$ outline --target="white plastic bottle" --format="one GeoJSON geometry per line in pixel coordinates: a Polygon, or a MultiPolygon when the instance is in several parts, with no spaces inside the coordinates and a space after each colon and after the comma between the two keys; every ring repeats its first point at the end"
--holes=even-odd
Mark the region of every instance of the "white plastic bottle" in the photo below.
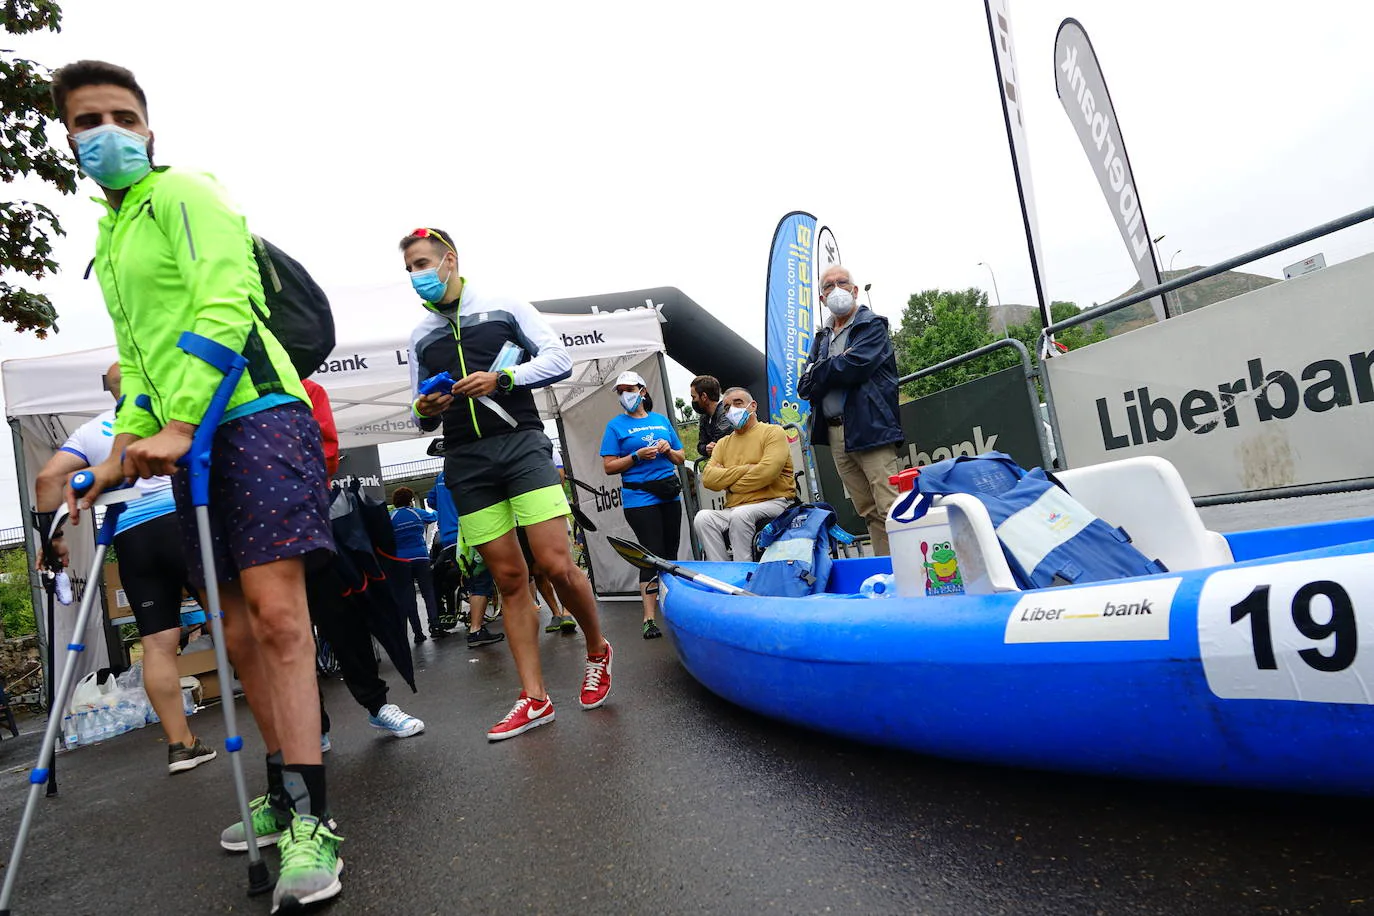
{"type": "Polygon", "coordinates": [[[869,577],[860,585],[860,594],[869,598],[884,598],[893,597],[897,594],[894,574],[879,573],[869,577]]]}
{"type": "Polygon", "coordinates": [[[76,728],[78,739],[78,743],[81,747],[95,742],[91,732],[91,720],[88,711],[83,711],[77,712],[76,719],[76,728]]]}
{"type": "Polygon", "coordinates": [[[913,468],[891,478],[891,482],[899,488],[899,497],[890,508],[886,524],[897,593],[903,597],[915,597],[964,594],[962,574],[954,547],[946,509],[942,507],[932,508],[919,518],[914,518],[913,492],[918,486],[919,469],[913,468]]]}
{"type": "Polygon", "coordinates": [[[76,725],[76,719],[73,715],[69,714],[64,716],[62,725],[63,737],[63,744],[66,750],[73,750],[79,746],[79,738],[76,725]]]}

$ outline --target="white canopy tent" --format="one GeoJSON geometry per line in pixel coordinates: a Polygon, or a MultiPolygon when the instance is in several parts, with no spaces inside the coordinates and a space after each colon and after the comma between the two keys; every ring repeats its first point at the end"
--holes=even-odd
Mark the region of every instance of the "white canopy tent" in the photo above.
{"type": "MultiPolygon", "coordinates": [[[[422,435],[410,420],[409,327],[380,333],[372,329],[342,326],[337,329],[338,345],[321,369],[311,377],[329,392],[343,448],[385,443],[422,435]]],[[[78,426],[111,406],[110,396],[100,388],[100,377],[116,358],[114,345],[46,357],[7,360],[0,364],[8,419],[19,426],[19,436],[45,454],[58,447],[78,426]]],[[[545,315],[575,360],[572,378],[539,392],[541,413],[550,420],[649,354],[663,351],[663,339],[653,310],[642,310],[584,315],[545,315]]]]}
{"type": "MultiPolygon", "coordinates": [[[[327,362],[311,377],[329,393],[343,449],[425,436],[410,421],[409,339],[410,325],[377,319],[376,297],[368,290],[334,296],[338,344],[327,362]],[[368,311],[347,306],[366,300],[368,311]]],[[[6,411],[14,437],[21,506],[33,506],[35,476],[56,448],[79,426],[111,406],[110,395],[101,389],[100,377],[117,358],[114,345],[38,358],[5,360],[0,366],[6,411]]],[[[572,377],[537,393],[544,419],[560,420],[566,410],[613,383],[619,373],[652,358],[661,362],[664,345],[658,319],[653,309],[575,315],[545,314],[574,359],[572,377]]],[[[71,568],[78,599],[94,555],[93,537],[71,539],[71,568]]],[[[102,614],[95,619],[82,640],[89,648],[79,675],[105,665],[102,614]]],[[[59,613],[55,645],[71,642],[75,613],[59,613]]],[[[35,587],[34,606],[42,609],[47,597],[35,587]]],[[[27,541],[31,559],[36,555],[36,537],[27,541]]],[[[608,578],[619,579],[621,570],[606,569],[608,578]]],[[[580,456],[582,465],[592,456],[580,456]]]]}

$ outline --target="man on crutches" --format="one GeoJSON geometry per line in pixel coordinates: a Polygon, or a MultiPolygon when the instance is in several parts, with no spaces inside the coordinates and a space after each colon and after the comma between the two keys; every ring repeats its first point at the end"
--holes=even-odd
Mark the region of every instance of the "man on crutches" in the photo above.
{"type": "Polygon", "coordinates": [[[83,172],[101,185],[108,207],[99,225],[95,269],[116,330],[124,392],[110,459],[94,468],[95,485],[78,499],[69,489],[66,502],[74,520],[105,489],[130,479],[171,474],[191,575],[200,587],[208,574],[218,585],[227,647],[267,749],[267,793],[251,804],[251,837],[241,822],[224,830],[220,844],[233,851],[278,842],[282,860],[272,908],[288,910],[333,897],[341,890],[340,836],[329,814],[320,745],[319,700],[304,583],[306,561],[333,549],[320,433],[301,383],[285,350],[265,325],[263,292],[247,224],[212,177],[151,164],[154,135],[148,126],[146,97],[129,71],[102,61],[78,61],[53,74],[53,98],[83,172]],[[179,468],[222,377],[221,370],[177,346],[186,331],[245,359],[248,366],[230,397],[209,449],[208,497],[195,497],[207,510],[214,569],[203,570],[189,475],[179,468]]]}

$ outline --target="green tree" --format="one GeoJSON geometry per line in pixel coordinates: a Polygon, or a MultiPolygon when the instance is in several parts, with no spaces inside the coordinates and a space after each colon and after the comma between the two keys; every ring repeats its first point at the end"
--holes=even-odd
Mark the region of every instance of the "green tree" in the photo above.
{"type": "MultiPolygon", "coordinates": [[[[910,296],[901,327],[893,336],[899,375],[907,375],[976,349],[991,342],[994,338],[990,332],[986,293],[976,287],[958,291],[926,290],[910,296]]],[[[1006,361],[997,353],[919,379],[902,387],[906,397],[918,397],[980,377],[1001,367],[1006,361]]]]}
{"type": "Polygon", "coordinates": [[[33,607],[26,552],[22,549],[9,549],[0,554],[0,622],[5,637],[14,637],[37,633],[37,626],[33,607]]]}
{"type": "MultiPolygon", "coordinates": [[[[909,297],[901,328],[893,334],[900,376],[904,376],[963,354],[993,342],[1002,335],[991,331],[986,291],[972,288],[961,291],[927,290],[909,297]]],[[[1019,364],[1019,358],[1015,351],[1007,348],[904,385],[903,394],[909,398],[920,397],[1019,364]]],[[[1033,366],[1038,367],[1040,334],[1044,325],[1037,310],[1024,322],[1007,326],[1007,336],[1021,342],[1030,353],[1033,366]]],[[[1097,321],[1088,326],[1076,326],[1058,334],[1056,339],[1071,350],[1106,339],[1109,335],[1103,322],[1097,321]]],[[[1051,303],[1051,319],[1056,322],[1079,313],[1081,309],[1074,302],[1056,301],[1051,303]]]]}
{"type": "Polygon", "coordinates": [[[679,414],[678,422],[681,424],[689,423],[693,417],[693,411],[690,405],[681,397],[675,398],[675,406],[679,414]]]}
{"type": "MultiPolygon", "coordinates": [[[[7,185],[19,178],[35,176],[67,195],[76,191],[76,176],[70,156],[50,145],[47,132],[49,121],[57,118],[49,96],[50,72],[40,64],[16,56],[9,50],[0,50],[0,181],[7,185]]],[[[45,205],[27,200],[0,201],[0,276],[11,271],[38,280],[58,270],[58,264],[52,258],[52,237],[65,234],[55,213],[45,205]]],[[[33,331],[41,339],[49,329],[56,331],[56,311],[47,297],[0,278],[0,320],[13,324],[18,331],[33,331]]],[[[3,27],[8,34],[19,35],[41,30],[60,31],[61,11],[55,0],[3,0],[3,27]]]]}

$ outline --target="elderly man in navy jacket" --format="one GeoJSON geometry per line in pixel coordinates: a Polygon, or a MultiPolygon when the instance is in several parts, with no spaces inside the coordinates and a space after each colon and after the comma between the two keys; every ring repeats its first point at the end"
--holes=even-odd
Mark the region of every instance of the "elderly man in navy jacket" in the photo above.
{"type": "Polygon", "coordinates": [[[848,268],[833,264],[822,276],[821,297],[832,317],[815,337],[812,351],[798,386],[799,395],[812,403],[812,444],[830,445],[837,470],[858,513],[866,521],[875,556],[890,554],[884,520],[897,491],[888,479],[898,471],[897,446],[904,440],[899,420],[897,370],[887,319],[856,303],[858,289],[848,268]]]}

